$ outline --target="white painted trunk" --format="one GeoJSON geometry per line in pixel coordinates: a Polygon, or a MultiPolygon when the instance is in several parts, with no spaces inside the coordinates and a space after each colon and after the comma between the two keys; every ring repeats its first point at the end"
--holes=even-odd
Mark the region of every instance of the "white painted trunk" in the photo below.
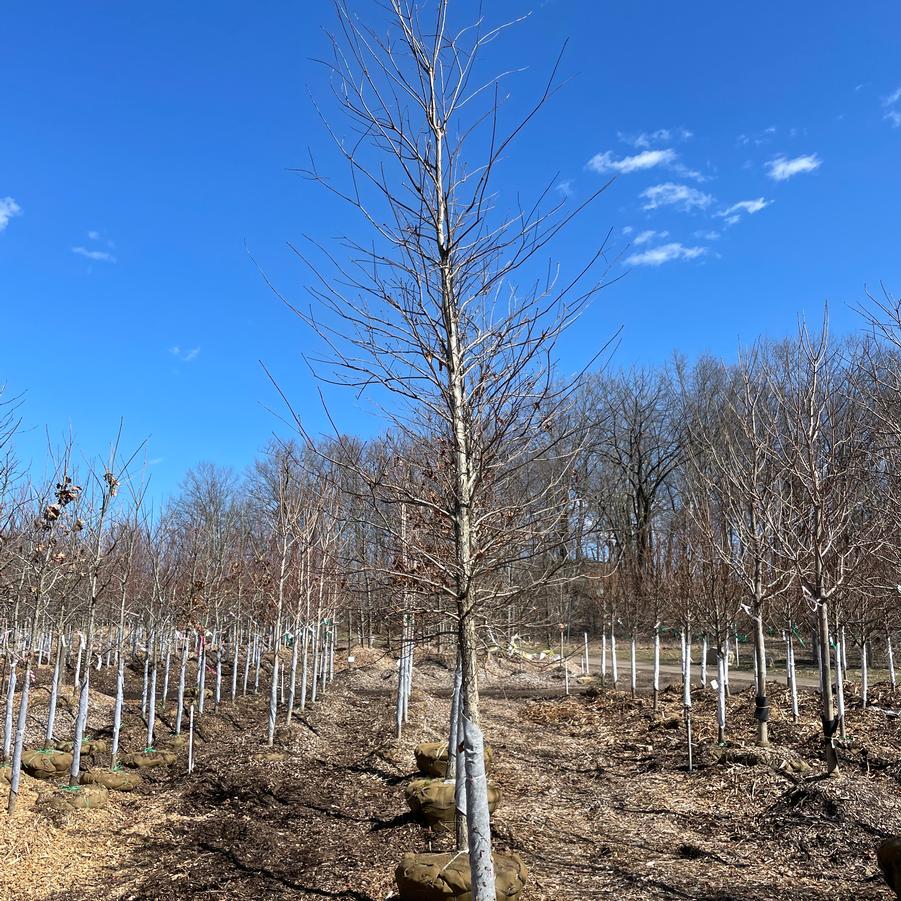
{"type": "Polygon", "coordinates": [[[465,753],[467,821],[468,844],[473,901],[495,901],[495,878],[492,855],[490,821],[484,755],[484,744],[481,729],[464,716],[463,726],[465,753]]]}
{"type": "Polygon", "coordinates": [[[706,636],[702,636],[701,657],[701,684],[705,689],[707,685],[707,665],[708,645],[706,636]]]}

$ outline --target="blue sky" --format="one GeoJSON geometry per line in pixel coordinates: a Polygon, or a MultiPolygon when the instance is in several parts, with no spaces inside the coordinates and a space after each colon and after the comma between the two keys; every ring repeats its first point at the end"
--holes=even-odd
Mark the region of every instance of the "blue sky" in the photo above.
{"type": "MultiPolygon", "coordinates": [[[[264,361],[314,431],[326,428],[314,381],[301,358],[312,338],[265,286],[256,263],[290,299],[303,303],[307,277],[286,246],[308,233],[327,243],[348,228],[348,212],[289,169],[304,165],[310,151],[327,166],[335,161],[309,98],[328,99],[323,70],[313,60],[326,52],[322,30],[334,24],[330,3],[12,3],[0,15],[5,45],[0,62],[0,381],[24,397],[21,457],[40,463],[48,438],[56,445],[70,429],[84,455],[101,454],[124,416],[127,445],[145,438],[154,495],[170,492],[188,467],[206,459],[243,468],[280,423],[284,410],[258,361],[264,361]]],[[[614,4],[571,0],[489,3],[496,21],[531,9],[529,18],[491,48],[492,68],[526,67],[509,84],[511,109],[526,108],[565,40],[564,86],[513,150],[499,177],[501,200],[531,193],[551,178],[573,203],[615,173],[614,186],[574,224],[556,253],[565,270],[576,268],[611,229],[626,277],[605,291],[563,347],[563,367],[576,368],[622,325],[616,365],[662,363],[672,352],[733,354],[739,341],[791,332],[800,311],[815,317],[828,299],[836,332],[860,327],[851,309],[869,287],[901,285],[897,216],[901,203],[901,6],[885,3],[802,3],[743,6],[719,2],[614,4]]],[[[328,401],[341,427],[368,436],[381,428],[366,403],[331,392],[328,401]]],[[[362,15],[377,14],[377,4],[357,0],[362,15]]]]}

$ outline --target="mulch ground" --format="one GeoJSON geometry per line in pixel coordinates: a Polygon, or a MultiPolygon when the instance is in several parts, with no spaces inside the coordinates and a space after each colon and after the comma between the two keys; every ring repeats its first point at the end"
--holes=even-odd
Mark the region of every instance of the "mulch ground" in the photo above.
{"type": "MultiPolygon", "coordinates": [[[[493,659],[482,676],[484,732],[496,751],[492,778],[504,793],[493,822],[496,847],[519,852],[531,870],[523,901],[614,899],[694,899],[701,901],[759,901],[796,896],[813,901],[892,898],[876,874],[874,850],[884,835],[901,833],[901,721],[878,710],[849,709],[849,746],[841,749],[841,775],[823,779],[816,696],[804,693],[800,724],[791,723],[785,689],[773,686],[772,750],[763,756],[754,752],[753,690],[730,698],[727,754],[715,746],[714,695],[698,694],[694,706],[695,770],[688,773],[679,691],[663,692],[658,713],[647,699],[574,682],[567,699],[556,673],[493,659]]],[[[450,676],[445,660],[421,653],[415,672],[410,721],[401,740],[394,739],[393,661],[376,652],[356,650],[354,665],[340,669],[321,701],[276,734],[275,759],[264,759],[264,695],[244,697],[199,721],[196,771],[186,776],[184,751],[174,766],[145,773],[145,783],[133,794],[112,794],[108,809],[48,814],[42,801],[53,786],[26,778],[19,810],[11,820],[0,814],[0,898],[42,901],[325,898],[383,901],[394,893],[393,870],[405,851],[448,850],[450,839],[412,821],[403,799],[403,785],[413,774],[414,744],[445,737],[450,676]]],[[[97,678],[90,733],[103,738],[111,717],[111,683],[97,678]]],[[[138,694],[132,685],[124,742],[127,751],[144,748],[138,694]]],[[[901,699],[877,685],[873,701],[881,708],[901,707],[901,699]]],[[[37,691],[32,729],[39,733],[44,709],[37,691]]],[[[62,709],[59,733],[67,731],[71,713],[62,709]]]]}

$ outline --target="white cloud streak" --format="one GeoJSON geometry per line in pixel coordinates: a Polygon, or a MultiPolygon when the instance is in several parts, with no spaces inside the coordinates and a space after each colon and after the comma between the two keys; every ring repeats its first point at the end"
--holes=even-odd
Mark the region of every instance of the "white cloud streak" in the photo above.
{"type": "Polygon", "coordinates": [[[684,211],[690,211],[694,209],[706,209],[715,200],[712,196],[687,185],[668,182],[650,187],[639,195],[645,202],[643,208],[647,210],[653,210],[663,206],[673,206],[684,211]]]}
{"type": "Polygon", "coordinates": [[[21,214],[22,210],[18,203],[11,197],[0,198],[0,232],[5,229],[12,218],[21,214]]]}
{"type": "Polygon", "coordinates": [[[629,135],[619,132],[617,136],[619,140],[638,149],[649,149],[655,144],[668,144],[688,140],[693,137],[693,132],[681,126],[676,128],[664,128],[651,132],[643,132],[637,135],[629,135]]]}
{"type": "Polygon", "coordinates": [[[790,159],[781,156],[767,163],[768,176],[775,181],[785,181],[799,174],[812,172],[818,169],[822,163],[817,154],[809,154],[790,159]]]}
{"type": "Polygon", "coordinates": [[[175,345],[169,348],[169,353],[181,362],[186,363],[193,362],[199,356],[201,349],[200,347],[195,347],[189,350],[183,348],[179,345],[175,345]]]}
{"type": "Polygon", "coordinates": [[[626,265],[633,266],[658,266],[671,261],[696,259],[708,252],[706,247],[689,247],[677,242],[672,242],[629,256],[625,261],[626,265]]]}
{"type": "Polygon", "coordinates": [[[598,173],[616,172],[620,174],[628,174],[633,172],[645,170],[659,166],[672,164],[677,160],[677,154],[671,149],[661,149],[659,150],[646,150],[631,156],[627,156],[617,160],[610,151],[597,154],[589,160],[587,167],[591,170],[598,173]]]}
{"type": "Polygon", "coordinates": [[[741,214],[753,215],[771,205],[773,201],[768,201],[762,197],[752,200],[747,200],[738,202],[723,210],[716,214],[719,217],[724,219],[728,225],[733,225],[740,221],[741,214]]]}
{"type": "Polygon", "coordinates": [[[631,242],[634,246],[639,246],[646,244],[655,239],[666,239],[669,235],[669,231],[663,231],[659,232],[651,229],[640,232],[631,242]]]}
{"type": "Polygon", "coordinates": [[[91,249],[81,246],[75,246],[70,249],[75,254],[81,256],[93,262],[116,263],[116,257],[112,254],[106,251],[91,249]]]}
{"type": "Polygon", "coordinates": [[[901,98],[901,85],[896,90],[889,95],[883,98],[882,105],[885,107],[890,107],[896,104],[901,98]]]}

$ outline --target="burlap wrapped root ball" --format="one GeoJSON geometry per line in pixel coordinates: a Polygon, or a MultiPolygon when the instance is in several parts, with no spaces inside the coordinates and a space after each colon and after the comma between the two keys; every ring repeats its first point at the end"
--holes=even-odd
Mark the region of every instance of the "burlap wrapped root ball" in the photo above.
{"type": "Polygon", "coordinates": [[[142,781],[141,777],[137,772],[117,769],[113,770],[100,768],[93,768],[82,774],[80,780],[83,785],[101,785],[109,790],[127,792],[133,791],[142,781]]]}
{"type": "MultiPolygon", "coordinates": [[[[401,901],[472,901],[470,864],[467,852],[446,853],[407,853],[394,873],[401,901]]],[[[522,859],[514,853],[494,853],[492,857],[495,871],[495,896],[498,901],[517,901],[526,883],[528,871],[522,859]]]]}
{"type": "MultiPolygon", "coordinates": [[[[414,753],[417,769],[425,775],[442,779],[446,777],[448,756],[448,747],[447,742],[427,742],[416,746],[414,753]]],[[[484,749],[485,769],[486,775],[490,773],[493,756],[492,746],[485,745],[484,749]]]]}
{"type": "Polygon", "coordinates": [[[73,756],[71,752],[48,748],[43,749],[29,750],[23,751],[21,763],[23,771],[34,778],[49,779],[68,772],[72,764],[73,756]]]}
{"type": "Polygon", "coordinates": [[[161,766],[167,766],[175,763],[177,759],[176,753],[172,751],[160,750],[146,750],[142,752],[135,752],[121,756],[121,763],[126,766],[134,768],[151,768],[161,766]]]}
{"type": "MultiPolygon", "coordinates": [[[[108,749],[108,745],[105,740],[95,739],[84,739],[81,745],[81,755],[98,755],[107,753],[108,749]]],[[[56,743],[56,748],[62,751],[71,753],[74,749],[74,742],[70,741],[56,743]]]]}
{"type": "Polygon", "coordinates": [[[96,809],[108,806],[109,792],[105,786],[96,784],[64,788],[55,792],[50,796],[47,802],[50,807],[63,812],[67,812],[78,809],[96,809]]]}
{"type": "MultiPolygon", "coordinates": [[[[455,784],[441,779],[413,779],[405,788],[405,800],[413,814],[430,824],[452,827],[455,817],[455,784]]],[[[501,797],[500,790],[490,781],[487,786],[489,812],[493,813],[501,797]]]]}

